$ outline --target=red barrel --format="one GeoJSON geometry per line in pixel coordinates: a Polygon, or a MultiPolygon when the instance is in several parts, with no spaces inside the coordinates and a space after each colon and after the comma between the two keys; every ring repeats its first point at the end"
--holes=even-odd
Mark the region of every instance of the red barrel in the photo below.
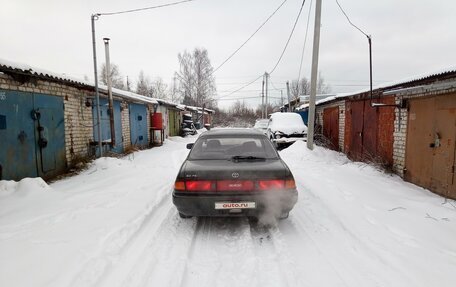
{"type": "Polygon", "coordinates": [[[163,113],[153,113],[151,116],[151,127],[154,129],[160,130],[163,129],[162,114],[163,113]]]}

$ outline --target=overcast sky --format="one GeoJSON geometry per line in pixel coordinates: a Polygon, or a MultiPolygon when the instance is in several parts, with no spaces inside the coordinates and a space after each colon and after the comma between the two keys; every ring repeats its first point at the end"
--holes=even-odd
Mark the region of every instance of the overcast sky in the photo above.
{"type": "MultiPolygon", "coordinates": [[[[167,83],[171,84],[174,72],[178,70],[177,54],[186,50],[190,51],[197,47],[207,48],[213,67],[217,66],[245,41],[284,0],[196,0],[175,6],[135,13],[101,17],[96,23],[98,63],[104,62],[103,36],[111,38],[110,49],[111,61],[119,66],[123,76],[128,76],[134,83],[141,69],[151,78],[160,77],[167,83]]],[[[1,0],[0,17],[0,59],[24,63],[40,68],[81,78],[86,75],[93,80],[93,66],[90,15],[97,12],[111,12],[169,3],[177,0],[136,0],[132,1],[110,0],[39,0],[1,0]]],[[[373,37],[373,71],[374,85],[456,65],[456,0],[384,0],[378,1],[338,0],[353,22],[373,37]]],[[[356,91],[368,87],[368,46],[366,37],[352,27],[340,11],[335,0],[323,0],[319,70],[334,93],[356,91]]],[[[219,97],[225,95],[273,68],[282,51],[303,0],[288,0],[282,8],[244,48],[215,74],[219,97]]],[[[279,100],[281,93],[286,97],[285,83],[298,77],[301,56],[310,4],[311,0],[307,0],[297,27],[287,51],[280,64],[271,77],[271,81],[278,90],[271,91],[271,95],[279,100]]],[[[313,1],[302,75],[310,78],[315,0],[313,1]]],[[[251,105],[258,103],[261,85],[260,81],[233,95],[228,99],[258,96],[258,99],[245,99],[251,105]]],[[[225,107],[233,102],[220,100],[219,107],[225,107]]]]}

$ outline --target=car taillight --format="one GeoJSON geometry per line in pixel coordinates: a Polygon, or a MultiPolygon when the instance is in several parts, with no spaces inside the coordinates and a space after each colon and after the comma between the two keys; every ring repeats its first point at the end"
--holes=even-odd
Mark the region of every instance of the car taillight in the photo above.
{"type": "Polygon", "coordinates": [[[294,180],[292,179],[290,180],[286,180],[285,183],[285,188],[288,189],[292,189],[296,188],[296,185],[294,180]]]}
{"type": "Polygon", "coordinates": [[[185,182],[181,181],[176,181],[174,187],[175,190],[180,191],[185,191],[185,182]]]}
{"type": "Polygon", "coordinates": [[[186,181],[185,184],[186,190],[189,191],[213,191],[215,186],[215,184],[211,181],[186,181]]]}
{"type": "Polygon", "coordinates": [[[284,189],[285,185],[285,181],[283,180],[259,180],[258,183],[258,188],[261,190],[271,190],[280,189],[284,189]]]}
{"type": "Polygon", "coordinates": [[[253,181],[249,180],[220,180],[222,181],[217,181],[217,191],[251,191],[253,190],[255,185],[253,181]]]}

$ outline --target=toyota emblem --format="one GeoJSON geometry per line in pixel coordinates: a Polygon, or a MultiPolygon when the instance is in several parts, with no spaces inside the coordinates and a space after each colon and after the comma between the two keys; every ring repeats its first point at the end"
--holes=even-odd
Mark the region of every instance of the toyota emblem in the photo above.
{"type": "Polygon", "coordinates": [[[239,177],[239,173],[235,172],[233,172],[232,175],[233,178],[238,178],[239,177]]]}

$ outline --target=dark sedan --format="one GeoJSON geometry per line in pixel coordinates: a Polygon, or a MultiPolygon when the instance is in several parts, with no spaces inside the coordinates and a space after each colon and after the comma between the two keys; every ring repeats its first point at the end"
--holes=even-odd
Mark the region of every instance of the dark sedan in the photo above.
{"type": "Polygon", "coordinates": [[[173,197],[173,202],[177,208],[181,217],[202,216],[250,216],[257,217],[265,213],[271,214],[278,218],[287,218],[290,211],[297,201],[297,190],[293,176],[287,165],[283,162],[270,140],[262,132],[246,129],[220,129],[206,132],[201,135],[194,144],[187,145],[191,150],[187,158],[182,165],[175,182],[173,197]]]}

